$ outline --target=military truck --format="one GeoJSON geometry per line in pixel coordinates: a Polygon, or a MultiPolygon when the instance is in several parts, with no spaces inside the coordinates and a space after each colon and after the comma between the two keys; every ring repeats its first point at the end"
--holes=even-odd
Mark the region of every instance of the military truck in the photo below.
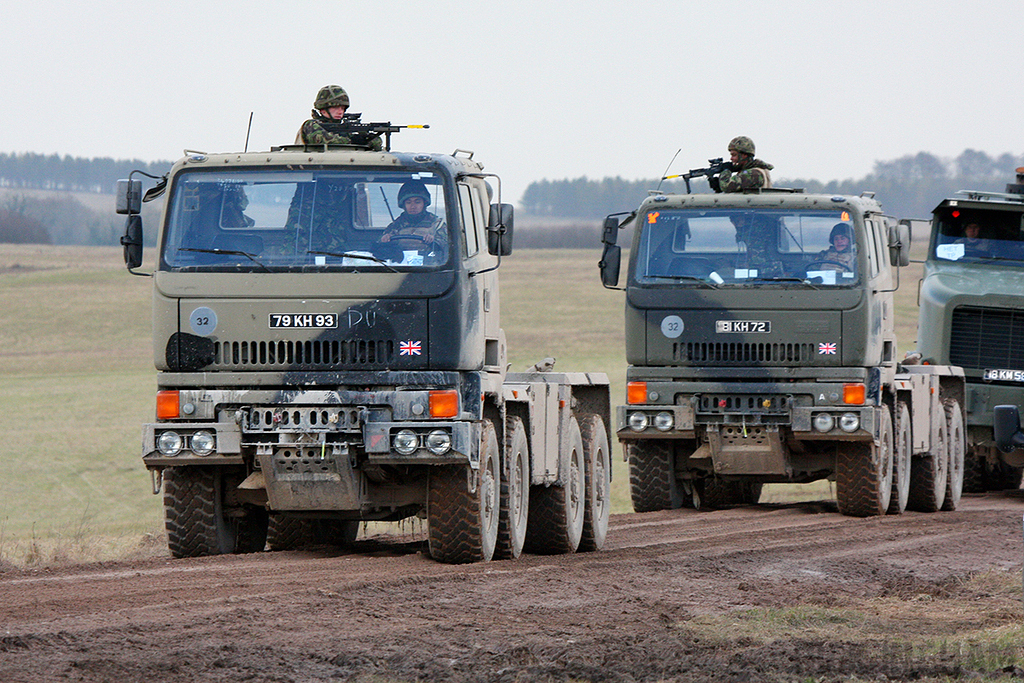
{"type": "Polygon", "coordinates": [[[616,409],[616,432],[629,465],[632,501],[636,511],[757,503],[764,483],[833,480],[840,513],[857,516],[957,508],[962,485],[964,381],[959,367],[903,364],[897,358],[893,293],[899,281],[891,266],[908,264],[909,227],[884,214],[874,196],[828,196],[778,189],[732,194],[667,194],[653,191],[633,213],[609,215],[604,224],[601,275],[605,287],[617,288],[620,266],[619,228],[634,222],[625,289],[627,404],[616,409]],[[843,233],[849,245],[839,254],[838,233],[843,233]]]}
{"type": "Polygon", "coordinates": [[[964,490],[976,492],[1020,487],[1024,465],[1024,451],[1003,452],[993,442],[993,407],[1002,404],[1024,405],[1024,277],[1024,168],[1017,168],[1016,182],[1007,184],[1005,193],[962,191],[940,202],[933,212],[931,237],[920,290],[919,336],[918,347],[926,362],[964,367],[967,387],[965,399],[967,442],[964,490]]]}
{"type": "Polygon", "coordinates": [[[142,458],[153,477],[153,493],[163,492],[168,546],[175,557],[285,549],[308,543],[352,544],[363,522],[426,519],[429,553],[439,561],[456,563],[518,557],[521,552],[558,553],[601,549],[607,532],[610,480],[608,379],[602,374],[553,372],[548,362],[525,372],[509,372],[505,336],[499,325],[498,266],[512,250],[513,208],[500,202],[500,181],[464,150],[451,155],[373,151],[364,146],[280,146],[263,153],[186,153],[144,198],[166,194],[157,236],[158,254],[153,272],[142,272],[141,181],[133,176],[119,183],[118,211],[128,215],[124,243],[128,269],[153,278],[153,351],[157,372],[156,420],[143,428],[142,458]],[[429,231],[383,238],[412,191],[432,215],[429,231]],[[491,204],[492,181],[498,185],[498,202],[491,204]]]}

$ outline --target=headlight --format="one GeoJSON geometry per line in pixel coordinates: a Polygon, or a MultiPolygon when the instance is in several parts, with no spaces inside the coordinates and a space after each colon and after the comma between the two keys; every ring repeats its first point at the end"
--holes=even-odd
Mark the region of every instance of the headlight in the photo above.
{"type": "Polygon", "coordinates": [[[633,412],[628,417],[628,425],[631,430],[638,432],[645,430],[648,426],[649,420],[646,414],[642,412],[633,412]]]}
{"type": "Polygon", "coordinates": [[[393,444],[394,450],[403,455],[409,455],[416,451],[420,445],[419,436],[414,432],[407,429],[403,429],[395,434],[393,444]]]}
{"type": "Polygon", "coordinates": [[[436,455],[442,455],[448,452],[451,448],[451,438],[450,434],[443,430],[433,430],[425,437],[425,445],[428,451],[436,455]]]}
{"type": "Polygon", "coordinates": [[[182,450],[183,442],[182,436],[173,431],[165,431],[158,435],[156,444],[158,450],[162,455],[169,456],[175,456],[182,450]]]}
{"type": "Polygon", "coordinates": [[[192,452],[200,456],[205,456],[211,454],[215,448],[215,438],[214,434],[208,431],[198,431],[190,438],[190,444],[192,452]]]}
{"type": "Polygon", "coordinates": [[[834,427],[835,421],[834,417],[829,413],[819,413],[813,417],[813,425],[815,429],[820,432],[829,432],[834,427]]]}
{"type": "Polygon", "coordinates": [[[860,426],[859,416],[854,413],[846,413],[839,417],[839,427],[845,432],[851,433],[858,430],[860,426]]]}
{"type": "Polygon", "coordinates": [[[654,416],[653,424],[656,429],[663,432],[671,430],[674,425],[674,419],[672,414],[668,412],[661,412],[654,416]]]}

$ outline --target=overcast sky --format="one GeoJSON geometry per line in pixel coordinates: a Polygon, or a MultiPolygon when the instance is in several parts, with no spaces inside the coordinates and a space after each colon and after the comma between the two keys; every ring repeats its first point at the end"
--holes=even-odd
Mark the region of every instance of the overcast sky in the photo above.
{"type": "Polygon", "coordinates": [[[430,130],[400,132],[393,147],[400,150],[444,152],[467,148],[503,179],[503,201],[517,201],[532,180],[616,176],[632,179],[658,177],[680,148],[670,173],[679,173],[726,154],[727,140],[742,134],[754,139],[759,157],[776,165],[776,178],[846,179],[866,176],[875,162],[924,151],[950,158],[969,148],[995,154],[1024,152],[1024,3],[1020,0],[843,1],[547,1],[318,2],[68,1],[6,2],[0,22],[4,102],[0,106],[0,151],[155,160],[176,160],[184,150],[241,151],[252,111],[251,151],[291,142],[321,85],[340,83],[365,120],[431,125],[430,130]]]}

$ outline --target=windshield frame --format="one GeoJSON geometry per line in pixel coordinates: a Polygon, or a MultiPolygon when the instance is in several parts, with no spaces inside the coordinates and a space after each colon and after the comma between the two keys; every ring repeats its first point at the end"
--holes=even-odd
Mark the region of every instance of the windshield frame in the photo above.
{"type": "Polygon", "coordinates": [[[968,264],[995,267],[1004,267],[1024,269],[1024,207],[1017,205],[989,205],[979,206],[957,201],[952,201],[936,208],[933,213],[928,259],[934,262],[946,264],[968,264]],[[978,224],[979,230],[975,238],[968,238],[965,227],[972,223],[978,224]]]}

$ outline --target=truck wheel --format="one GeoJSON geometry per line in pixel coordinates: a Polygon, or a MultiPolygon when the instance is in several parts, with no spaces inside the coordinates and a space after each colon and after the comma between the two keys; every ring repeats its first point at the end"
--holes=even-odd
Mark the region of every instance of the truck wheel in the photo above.
{"type": "Polygon", "coordinates": [[[845,515],[863,517],[885,514],[891,498],[893,475],[893,438],[892,421],[888,408],[883,406],[878,412],[881,423],[878,443],[869,445],[857,443],[840,443],[838,447],[836,469],[836,492],[839,511],[845,515]]]}
{"type": "Polygon", "coordinates": [[[360,521],[356,520],[321,520],[279,516],[271,517],[268,529],[267,543],[271,551],[291,550],[316,545],[333,545],[339,547],[348,547],[354,542],[358,534],[360,521]]]}
{"type": "Polygon", "coordinates": [[[630,477],[630,487],[633,506],[636,512],[646,512],[667,509],[677,509],[683,505],[683,498],[681,489],[675,475],[672,442],[660,440],[645,440],[630,443],[627,447],[630,477]]]}
{"type": "Polygon", "coordinates": [[[985,489],[991,491],[1016,490],[1020,488],[1024,469],[1010,466],[1002,462],[996,462],[986,471],[985,482],[985,489]]]}
{"type": "Polygon", "coordinates": [[[906,508],[909,499],[912,444],[911,422],[909,408],[903,400],[896,403],[894,448],[893,455],[893,474],[892,493],[886,514],[901,514],[906,508]]]}
{"type": "Polygon", "coordinates": [[[907,507],[912,510],[926,512],[936,512],[943,506],[947,483],[949,458],[947,429],[945,416],[938,420],[937,439],[932,445],[931,451],[921,456],[913,456],[911,468],[911,485],[907,507]]]}
{"type": "Polygon", "coordinates": [[[520,417],[509,418],[506,428],[505,445],[506,460],[502,467],[502,476],[500,484],[500,503],[498,536],[494,557],[498,559],[517,559],[522,551],[526,535],[529,509],[530,463],[526,430],[520,417]]]}
{"type": "Polygon", "coordinates": [[[698,491],[700,494],[701,506],[710,509],[718,509],[732,506],[756,504],[759,500],[763,486],[762,482],[736,481],[727,481],[712,475],[701,480],[698,491]]]}
{"type": "Polygon", "coordinates": [[[959,504],[963,488],[965,465],[966,440],[963,417],[959,403],[954,399],[949,399],[944,402],[944,406],[947,429],[947,451],[949,456],[946,485],[944,499],[940,508],[944,511],[955,511],[959,504]]]}
{"type": "Polygon", "coordinates": [[[173,557],[194,557],[232,553],[246,553],[262,551],[266,543],[268,516],[266,509],[247,506],[230,507],[224,503],[230,487],[242,480],[214,467],[171,467],[163,471],[165,520],[169,549],[173,557]]]}
{"type": "Polygon", "coordinates": [[[603,548],[607,534],[611,502],[610,495],[611,462],[607,434],[604,421],[598,414],[583,414],[579,423],[586,468],[586,495],[582,536],[578,550],[582,552],[597,551],[603,548]]]}
{"type": "Polygon", "coordinates": [[[456,564],[492,560],[498,536],[500,485],[500,465],[497,438],[492,422],[486,418],[482,423],[479,465],[477,471],[462,465],[432,467],[430,471],[427,508],[428,526],[428,543],[431,556],[441,562],[456,564]]]}
{"type": "Polygon", "coordinates": [[[532,553],[545,554],[574,553],[578,548],[582,537],[585,505],[585,458],[580,429],[575,418],[570,418],[569,438],[568,471],[563,473],[564,485],[535,486],[530,494],[530,509],[525,550],[532,553]]]}

